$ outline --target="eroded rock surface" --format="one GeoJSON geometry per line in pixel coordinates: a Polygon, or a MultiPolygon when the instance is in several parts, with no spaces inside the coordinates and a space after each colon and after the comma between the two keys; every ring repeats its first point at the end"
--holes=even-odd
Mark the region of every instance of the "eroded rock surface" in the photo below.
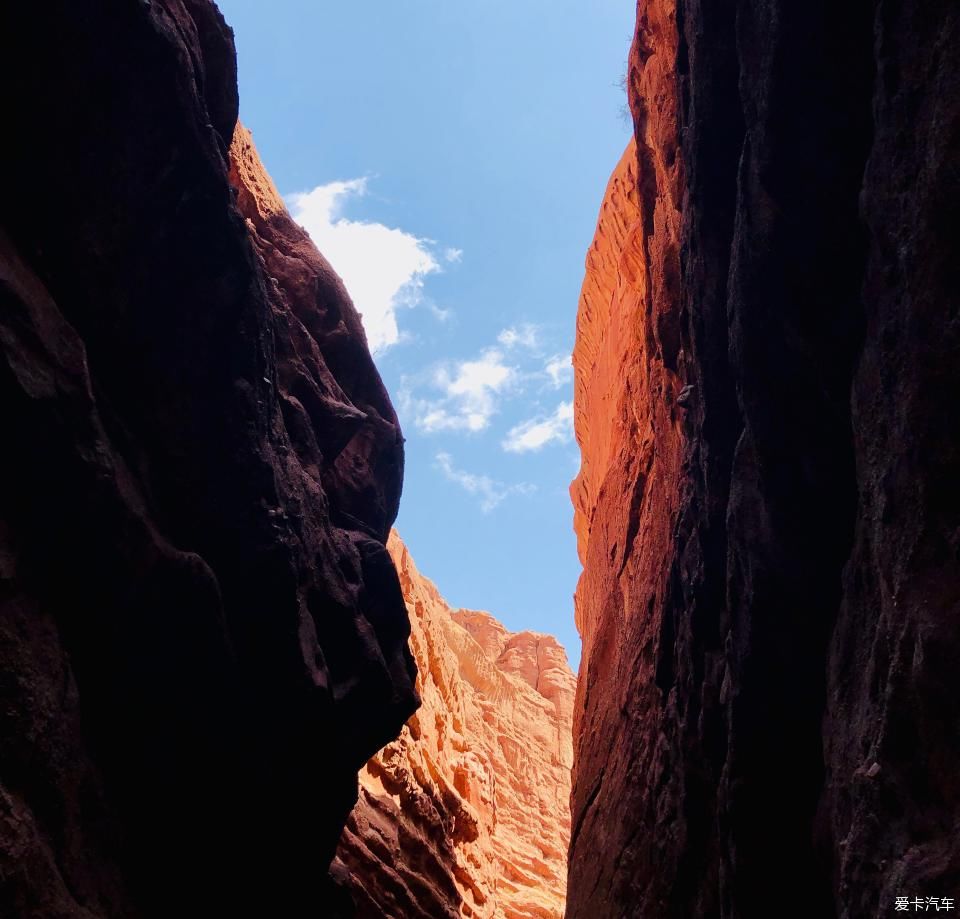
{"type": "Polygon", "coordinates": [[[5,4],[0,18],[5,103],[1,170],[6,179],[0,236],[0,390],[4,444],[0,460],[0,914],[21,919],[335,914],[323,878],[356,793],[356,772],[376,749],[394,737],[416,706],[406,610],[385,543],[399,500],[404,455],[398,424],[344,287],[285,211],[242,129],[231,146],[238,108],[232,34],[208,0],[5,4]]]}
{"type": "Polygon", "coordinates": [[[486,612],[450,609],[431,582],[420,574],[402,541],[394,533],[388,545],[397,566],[411,621],[411,645],[419,668],[418,687],[423,703],[397,739],[373,758],[361,774],[361,794],[339,847],[339,873],[352,888],[361,919],[456,919],[552,919],[563,915],[569,833],[570,740],[574,679],[561,646],[552,637],[531,632],[511,633],[486,612]]]}
{"type": "Polygon", "coordinates": [[[572,490],[583,572],[577,593],[577,621],[585,641],[576,705],[569,918],[829,916],[863,919],[893,914],[896,896],[955,896],[960,887],[960,790],[954,765],[960,753],[960,702],[949,678],[960,666],[958,531],[960,417],[953,394],[960,384],[956,213],[960,203],[960,12],[954,2],[822,4],[643,0],[627,78],[636,137],[611,179],[588,260],[577,326],[575,420],[584,463],[572,490]]]}

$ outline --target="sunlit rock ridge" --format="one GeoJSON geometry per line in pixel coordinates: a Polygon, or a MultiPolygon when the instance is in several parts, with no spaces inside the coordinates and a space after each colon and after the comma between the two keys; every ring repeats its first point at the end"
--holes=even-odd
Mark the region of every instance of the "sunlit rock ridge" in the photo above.
{"type": "Polygon", "coordinates": [[[360,800],[352,814],[339,849],[342,877],[352,890],[360,919],[455,919],[556,919],[563,915],[568,841],[572,710],[575,681],[561,646],[550,636],[527,631],[512,634],[486,612],[449,608],[431,581],[421,575],[396,532],[387,545],[397,567],[411,622],[411,647],[419,669],[417,685],[423,704],[396,740],[375,756],[360,774],[360,800]]]}

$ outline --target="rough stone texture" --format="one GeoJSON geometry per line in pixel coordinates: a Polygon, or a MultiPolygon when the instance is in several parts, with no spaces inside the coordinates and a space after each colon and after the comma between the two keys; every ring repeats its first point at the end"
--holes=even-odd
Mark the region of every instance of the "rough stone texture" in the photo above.
{"type": "Polygon", "coordinates": [[[418,689],[424,702],[397,739],[373,758],[361,774],[361,795],[340,844],[337,872],[353,890],[360,919],[456,919],[554,919],[563,915],[568,841],[572,707],[575,683],[562,648],[552,637],[531,632],[511,633],[486,612],[450,609],[431,582],[419,574],[407,549],[394,533],[388,545],[398,570],[412,625],[411,645],[419,668],[418,689]]]}
{"type": "Polygon", "coordinates": [[[960,664],[960,492],[955,481],[960,449],[957,214],[960,198],[960,9],[948,0],[796,4],[781,0],[646,0],[641,2],[627,80],[637,139],[611,179],[588,262],[577,328],[575,418],[584,464],[572,491],[584,573],[577,591],[577,620],[585,642],[578,687],[568,917],[698,917],[839,916],[854,919],[892,915],[895,896],[960,896],[960,703],[953,684],[960,664]]]}
{"type": "Polygon", "coordinates": [[[385,543],[399,500],[403,453],[397,423],[342,285],[283,209],[245,134],[238,131],[231,189],[227,158],[238,110],[232,35],[208,0],[113,2],[5,4],[0,19],[5,134],[0,169],[6,180],[0,237],[0,393],[4,445],[0,467],[0,915],[29,919],[218,915],[331,916],[324,872],[356,794],[356,772],[373,752],[396,734],[416,705],[405,607],[385,543]]]}

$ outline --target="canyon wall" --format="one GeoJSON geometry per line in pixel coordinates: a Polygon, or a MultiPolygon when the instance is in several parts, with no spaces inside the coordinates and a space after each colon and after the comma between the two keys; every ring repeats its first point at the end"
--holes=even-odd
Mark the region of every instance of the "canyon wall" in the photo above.
{"type": "Polygon", "coordinates": [[[0,397],[3,438],[0,467],[0,914],[25,919],[334,915],[324,876],[356,793],[356,774],[371,754],[397,734],[416,706],[408,621],[398,579],[385,545],[401,490],[403,451],[397,420],[367,349],[362,327],[341,283],[286,212],[243,130],[238,130],[233,36],[209,0],[92,3],[6,3],[0,16],[5,134],[0,160],[5,181],[0,239],[0,397]]]}
{"type": "Polygon", "coordinates": [[[577,692],[568,909],[570,919],[826,916],[865,919],[893,914],[897,897],[960,897],[960,704],[954,676],[960,666],[960,491],[955,484],[960,450],[957,216],[960,201],[960,8],[949,0],[796,4],[779,0],[641,0],[626,79],[636,135],[609,184],[590,252],[577,321],[575,423],[584,461],[572,492],[583,573],[575,600],[584,649],[577,692]]]}
{"type": "Polygon", "coordinates": [[[575,681],[561,646],[552,637],[530,632],[511,633],[486,612],[450,609],[431,581],[420,574],[403,542],[394,533],[387,544],[398,570],[411,621],[411,646],[420,671],[416,685],[424,703],[396,739],[377,754],[360,774],[361,793],[341,842],[335,872],[353,893],[360,919],[558,919],[563,915],[569,823],[572,707],[575,681]]]}

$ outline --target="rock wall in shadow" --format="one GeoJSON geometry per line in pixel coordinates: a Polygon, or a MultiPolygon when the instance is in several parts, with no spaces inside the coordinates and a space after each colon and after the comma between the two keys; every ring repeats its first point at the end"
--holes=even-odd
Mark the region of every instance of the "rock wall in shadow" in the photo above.
{"type": "Polygon", "coordinates": [[[960,884],[960,786],[956,780],[960,710],[949,676],[960,664],[957,468],[960,418],[953,394],[960,384],[956,213],[960,200],[960,13],[952,2],[795,4],[773,0],[642,0],[627,75],[635,138],[610,182],[588,261],[577,326],[575,421],[584,463],[571,492],[584,572],[577,590],[577,620],[584,642],[576,715],[568,917],[886,916],[898,896],[955,896],[960,884]]]}
{"type": "Polygon", "coordinates": [[[7,182],[0,221],[0,399],[4,442],[0,466],[0,913],[21,918],[334,914],[324,874],[356,794],[356,773],[372,753],[395,736],[417,704],[404,598],[385,544],[402,488],[403,440],[352,305],[336,275],[286,213],[243,130],[238,128],[233,36],[209,0],[7,4],[0,15],[6,130],[0,161],[7,182]]]}

